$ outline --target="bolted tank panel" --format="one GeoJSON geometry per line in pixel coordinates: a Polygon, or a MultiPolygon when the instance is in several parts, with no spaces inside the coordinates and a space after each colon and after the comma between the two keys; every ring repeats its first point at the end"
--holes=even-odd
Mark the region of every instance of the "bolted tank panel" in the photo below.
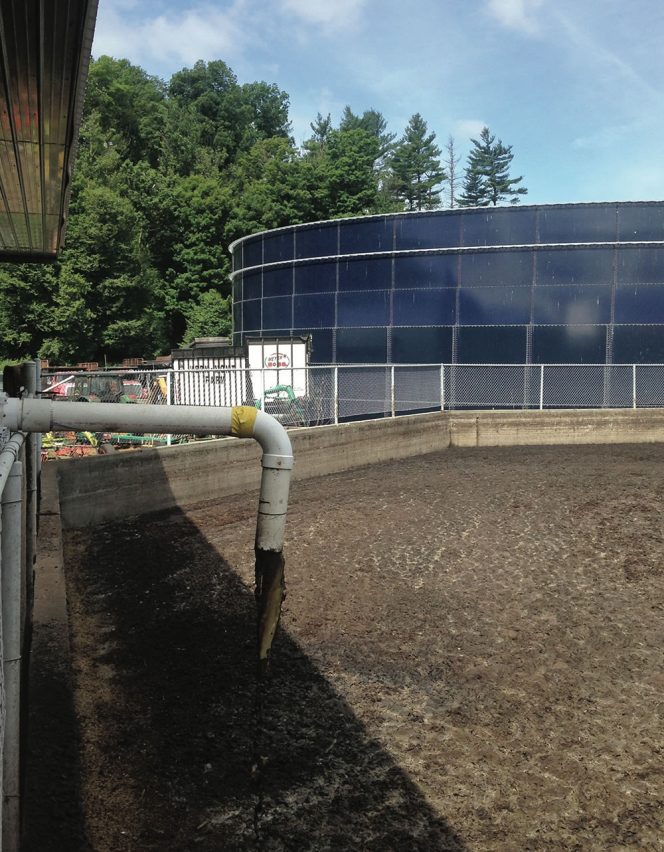
{"type": "Polygon", "coordinates": [[[535,363],[647,363],[664,359],[664,202],[616,202],[450,210],[368,216],[288,227],[246,237],[233,244],[234,344],[242,345],[247,336],[312,335],[311,364],[319,363],[535,363]]]}

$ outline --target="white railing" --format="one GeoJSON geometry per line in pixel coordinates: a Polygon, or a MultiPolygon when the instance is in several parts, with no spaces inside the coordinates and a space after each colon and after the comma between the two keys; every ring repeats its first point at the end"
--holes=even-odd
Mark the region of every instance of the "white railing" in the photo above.
{"type": "MultiPolygon", "coordinates": [[[[108,383],[107,401],[175,405],[184,404],[205,405],[218,404],[222,396],[224,405],[248,404],[263,408],[288,425],[318,425],[370,417],[386,417],[433,410],[664,407],[664,364],[623,365],[571,364],[524,365],[504,364],[398,364],[308,366],[298,388],[293,388],[290,370],[222,369],[197,368],[190,370],[132,371],[128,379],[126,373],[74,373],[60,389],[67,391],[61,398],[101,398],[90,391],[99,389],[91,379],[96,378],[108,383]]],[[[155,443],[168,443],[167,436],[153,436],[155,443]]],[[[149,443],[144,435],[135,443],[149,443]]]]}

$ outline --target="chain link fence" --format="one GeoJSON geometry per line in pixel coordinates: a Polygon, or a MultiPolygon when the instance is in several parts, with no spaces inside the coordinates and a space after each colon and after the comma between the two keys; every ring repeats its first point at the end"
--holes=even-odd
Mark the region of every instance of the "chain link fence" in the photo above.
{"type": "MultiPolygon", "coordinates": [[[[43,371],[41,383],[41,397],[61,401],[95,402],[125,404],[165,405],[172,401],[171,370],[132,370],[111,371],[43,371]]],[[[107,451],[111,447],[129,447],[170,445],[174,440],[181,441],[184,437],[161,434],[129,433],[94,433],[86,432],[49,433],[42,438],[42,459],[75,457],[107,451]]]]}
{"type": "MultiPolygon", "coordinates": [[[[564,365],[434,364],[430,365],[356,365],[312,366],[298,370],[297,383],[292,379],[294,371],[226,368],[179,370],[140,370],[87,373],[52,373],[44,377],[42,394],[58,399],[98,401],[134,404],[235,406],[252,404],[270,413],[286,425],[321,425],[358,419],[395,416],[437,410],[664,407],[664,365],[564,365]]],[[[170,436],[151,436],[152,443],[171,443],[170,436]]],[[[136,436],[136,443],[150,443],[144,436],[136,436]]]]}

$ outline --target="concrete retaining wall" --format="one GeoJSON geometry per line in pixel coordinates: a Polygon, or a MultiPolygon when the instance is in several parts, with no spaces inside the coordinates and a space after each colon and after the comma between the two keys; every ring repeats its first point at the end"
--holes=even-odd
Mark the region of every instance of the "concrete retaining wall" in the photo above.
{"type": "MultiPolygon", "coordinates": [[[[475,447],[521,445],[639,443],[664,441],[664,409],[584,410],[449,412],[367,421],[307,429],[295,429],[290,432],[296,461],[294,477],[302,479],[343,471],[373,463],[443,450],[452,447],[475,447]]],[[[252,440],[223,439],[195,444],[54,462],[58,467],[62,522],[65,528],[79,528],[150,511],[189,505],[257,488],[260,480],[260,447],[252,440]]]]}

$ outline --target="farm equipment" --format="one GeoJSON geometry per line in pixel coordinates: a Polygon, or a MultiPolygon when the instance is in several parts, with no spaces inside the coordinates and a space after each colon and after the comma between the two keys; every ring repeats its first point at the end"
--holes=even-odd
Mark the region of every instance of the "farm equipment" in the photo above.
{"type": "Polygon", "coordinates": [[[255,408],[262,409],[284,425],[289,426],[319,425],[330,422],[330,416],[327,410],[326,401],[320,391],[316,389],[307,396],[298,396],[291,385],[279,384],[264,391],[261,397],[254,401],[255,408]]]}
{"type": "Polygon", "coordinates": [[[255,407],[263,410],[281,422],[305,424],[307,420],[305,409],[295,393],[291,385],[280,384],[265,390],[260,398],[255,401],[255,407]]]}
{"type": "Polygon", "coordinates": [[[142,393],[142,387],[139,381],[127,383],[118,376],[96,375],[83,375],[75,377],[73,385],[69,390],[67,398],[71,401],[127,403],[136,402],[136,395],[142,393]],[[132,390],[134,398],[132,400],[132,390]]]}
{"type": "Polygon", "coordinates": [[[53,459],[79,457],[90,455],[96,455],[104,452],[97,436],[89,431],[69,432],[58,433],[48,432],[42,436],[42,461],[53,459]]]}

